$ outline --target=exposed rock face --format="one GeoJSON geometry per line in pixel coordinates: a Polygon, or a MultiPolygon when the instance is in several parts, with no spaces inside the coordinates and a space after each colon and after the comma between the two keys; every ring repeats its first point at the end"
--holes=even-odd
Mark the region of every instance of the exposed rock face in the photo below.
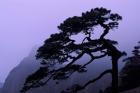
{"type": "MultiPolygon", "coordinates": [[[[62,80],[58,83],[60,84],[56,84],[56,81],[51,81],[47,84],[41,87],[32,89],[26,92],[29,93],[59,93],[63,90],[67,89],[69,87],[74,84],[81,84],[81,85],[87,82],[87,80],[90,80],[99,75],[103,71],[107,69],[105,68],[110,68],[110,66],[107,59],[102,59],[101,62],[96,61],[91,65],[87,68],[89,68],[87,73],[81,74],[74,73],[72,77],[67,80],[62,80]]],[[[20,64],[11,71],[6,80],[2,90],[2,93],[20,93],[21,88],[22,88],[25,81],[28,76],[36,71],[40,66],[39,62],[35,59],[34,54],[35,56],[35,50],[31,52],[29,56],[23,59],[20,64]]],[[[103,89],[110,84],[111,79],[110,77],[112,76],[108,75],[107,75],[102,78],[102,79],[95,83],[90,85],[85,89],[77,93],[99,93],[97,92],[101,89],[103,89]]],[[[81,60],[86,62],[87,58],[85,58],[81,60]]]]}

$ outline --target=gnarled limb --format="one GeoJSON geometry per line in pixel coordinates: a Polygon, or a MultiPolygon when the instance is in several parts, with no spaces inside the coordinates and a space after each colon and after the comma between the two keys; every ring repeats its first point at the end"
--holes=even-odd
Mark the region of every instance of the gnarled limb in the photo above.
{"type": "Polygon", "coordinates": [[[97,77],[89,81],[82,86],[81,86],[77,84],[73,86],[71,87],[73,88],[69,88],[65,91],[61,92],[62,93],[77,93],[77,92],[82,90],[86,88],[88,85],[92,84],[103,77],[105,75],[109,73],[112,73],[112,71],[113,70],[109,69],[107,70],[106,70],[103,72],[97,77]]]}

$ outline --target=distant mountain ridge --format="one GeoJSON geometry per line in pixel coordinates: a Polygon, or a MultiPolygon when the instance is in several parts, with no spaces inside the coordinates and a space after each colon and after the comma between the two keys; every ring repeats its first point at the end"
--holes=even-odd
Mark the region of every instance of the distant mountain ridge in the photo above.
{"type": "Polygon", "coordinates": [[[3,83],[0,82],[0,88],[3,87],[3,83]]]}
{"type": "Polygon", "coordinates": [[[29,56],[23,59],[20,64],[13,69],[11,71],[6,79],[4,84],[3,86],[2,93],[19,93],[19,91],[23,85],[25,80],[27,76],[34,72],[37,68],[38,70],[39,65],[39,61],[38,63],[36,59],[35,61],[34,53],[35,55],[36,48],[34,48],[29,55],[29,56]]]}
{"type": "Polygon", "coordinates": [[[2,93],[3,82],[2,84],[0,81],[0,93],[2,93]]]}
{"type": "MultiPolygon", "coordinates": [[[[79,74],[75,73],[72,77],[67,80],[63,80],[58,84],[55,83],[57,82],[52,81],[44,86],[42,87],[32,89],[26,92],[29,93],[59,93],[63,90],[68,88],[69,87],[73,84],[84,84],[88,80],[92,79],[97,76],[103,71],[110,67],[110,65],[108,65],[108,60],[106,63],[105,59],[101,59],[102,62],[93,62],[93,65],[90,65],[87,73],[83,74],[79,74]],[[103,65],[105,66],[102,66],[103,65]]],[[[4,84],[2,91],[2,93],[21,93],[19,92],[23,86],[25,81],[28,76],[36,71],[40,66],[39,61],[35,59],[36,49],[33,49],[29,55],[29,56],[23,59],[20,64],[11,71],[8,76],[4,84]]],[[[111,80],[109,75],[106,75],[105,77],[100,80],[96,83],[90,85],[85,89],[77,93],[93,93],[94,90],[94,93],[98,93],[99,89],[101,89],[105,88],[106,85],[107,87],[109,83],[110,85],[110,80],[111,80]]],[[[87,58],[83,58],[82,61],[86,61],[87,58]]]]}

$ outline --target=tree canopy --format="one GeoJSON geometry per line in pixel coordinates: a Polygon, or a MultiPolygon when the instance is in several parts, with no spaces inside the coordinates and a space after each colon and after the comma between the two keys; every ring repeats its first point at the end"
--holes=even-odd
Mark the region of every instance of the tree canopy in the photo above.
{"type": "MultiPolygon", "coordinates": [[[[117,42],[109,39],[104,38],[109,32],[111,30],[118,27],[119,23],[119,21],[123,19],[122,18],[119,14],[115,13],[110,12],[112,11],[102,7],[100,8],[91,9],[91,10],[84,13],[83,12],[81,16],[76,16],[68,18],[62,23],[58,26],[59,32],[59,33],[52,34],[49,38],[45,40],[44,45],[43,45],[38,49],[37,53],[36,58],[42,60],[41,62],[42,66],[34,73],[27,78],[23,88],[20,92],[25,92],[31,88],[39,87],[45,85],[50,79],[57,80],[66,79],[71,76],[74,72],[78,72],[81,73],[86,72],[86,67],[96,59],[103,58],[101,57],[109,56],[111,57],[113,61],[117,62],[120,57],[121,57],[123,53],[118,50],[114,45],[118,43],[117,42]],[[93,35],[96,27],[100,27],[102,28],[102,32],[100,36],[99,37],[95,39],[93,35]],[[78,64],[77,61],[85,55],[85,54],[89,56],[90,60],[89,61],[82,64],[78,64]],[[74,36],[78,36],[78,34],[81,34],[85,37],[81,40],[82,41],[77,43],[75,39],[71,37],[74,36]],[[62,64],[59,68],[58,64],[62,64]],[[45,81],[41,80],[45,79],[45,81]]],[[[100,78],[105,74],[108,73],[112,73],[112,70],[108,70],[104,72],[100,75],[100,76],[94,79],[89,81],[84,85],[83,86],[77,85],[75,91],[78,91],[85,88],[89,84],[94,82],[100,78]]],[[[65,91],[64,91],[61,93],[70,93],[65,91]]]]}

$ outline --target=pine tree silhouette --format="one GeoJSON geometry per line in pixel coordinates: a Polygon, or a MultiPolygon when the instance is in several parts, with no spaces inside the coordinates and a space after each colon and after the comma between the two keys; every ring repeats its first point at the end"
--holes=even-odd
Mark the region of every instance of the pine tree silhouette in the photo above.
{"type": "MultiPolygon", "coordinates": [[[[109,55],[112,59],[112,69],[107,70],[100,74],[98,77],[88,81],[83,85],[76,84],[69,88],[61,92],[64,93],[75,93],[86,88],[89,84],[93,83],[101,78],[106,74],[111,73],[112,75],[112,93],[118,93],[118,62],[119,58],[124,54],[118,50],[114,45],[118,43],[117,42],[109,39],[104,38],[110,31],[111,30],[118,27],[119,23],[118,22],[123,19],[122,18],[119,14],[113,13],[110,12],[112,11],[101,7],[102,8],[96,8],[91,10],[84,13],[83,12],[81,16],[77,16],[71,17],[67,19],[62,23],[58,26],[58,28],[60,32],[58,33],[52,34],[46,41],[45,39],[44,45],[39,48],[36,55],[37,59],[41,59],[43,61],[41,62],[42,66],[35,73],[31,75],[27,78],[23,88],[21,91],[23,93],[27,91],[31,88],[39,87],[44,85],[53,79],[54,80],[68,79],[74,72],[78,72],[81,73],[86,72],[86,67],[92,63],[95,59],[99,59],[109,55]],[[94,37],[94,28],[98,26],[100,26],[103,30],[100,36],[96,39],[94,37]],[[86,53],[90,58],[89,61],[84,64],[78,64],[77,61],[82,58],[86,53]],[[76,40],[70,37],[74,36],[78,36],[79,33],[84,35],[84,37],[81,41],[77,43],[76,40]],[[58,69],[58,64],[62,64],[61,65],[58,69]],[[97,52],[100,52],[100,55],[97,55],[97,52]],[[44,79],[47,81],[42,81],[44,79]]],[[[55,82],[58,83],[60,82],[55,82]]]]}

